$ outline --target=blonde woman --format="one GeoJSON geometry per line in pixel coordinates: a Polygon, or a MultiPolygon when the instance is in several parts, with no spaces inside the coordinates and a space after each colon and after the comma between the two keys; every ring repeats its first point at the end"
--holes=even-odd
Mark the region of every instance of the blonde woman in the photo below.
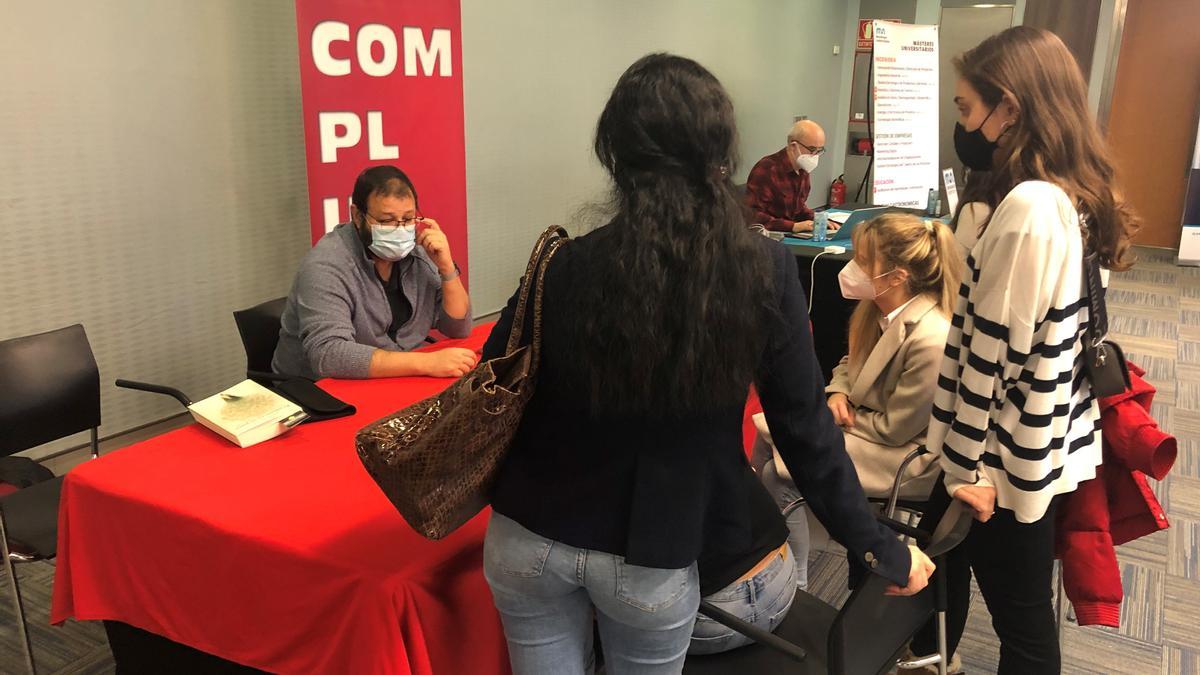
{"type": "MultiPolygon", "coordinates": [[[[960,285],[961,256],[953,233],[947,225],[906,214],[884,214],[859,228],[854,235],[855,258],[838,275],[844,297],[860,301],[850,321],[849,352],[836,367],[826,393],[836,423],[843,429],[845,444],[867,496],[886,496],[904,457],[924,442],[955,299],[960,285]]],[[[919,458],[908,466],[900,495],[921,500],[929,496],[939,470],[935,455],[919,458]]],[[[760,471],[765,485],[782,507],[800,496],[777,453],[772,452],[760,471]]],[[[799,511],[788,519],[795,560],[803,567],[810,547],[806,515],[799,511]]],[[[760,415],[756,421],[766,448],[771,438],[760,415]]],[[[806,571],[799,574],[798,584],[806,585],[806,571]]]]}

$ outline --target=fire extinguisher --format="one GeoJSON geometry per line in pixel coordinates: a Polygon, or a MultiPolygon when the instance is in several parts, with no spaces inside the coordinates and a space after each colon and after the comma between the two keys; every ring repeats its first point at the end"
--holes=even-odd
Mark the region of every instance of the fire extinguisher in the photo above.
{"type": "Polygon", "coordinates": [[[829,203],[829,207],[836,207],[845,203],[846,197],[846,184],[842,174],[830,184],[829,203]]]}

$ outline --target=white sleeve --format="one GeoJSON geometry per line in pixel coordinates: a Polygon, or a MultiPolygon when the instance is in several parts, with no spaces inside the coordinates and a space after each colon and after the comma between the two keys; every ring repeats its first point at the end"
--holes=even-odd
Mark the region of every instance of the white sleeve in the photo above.
{"type": "Polygon", "coordinates": [[[1007,199],[1001,203],[968,264],[968,271],[976,280],[967,297],[967,303],[955,320],[963,331],[958,362],[959,373],[949,427],[942,444],[941,463],[946,473],[946,485],[951,493],[963,484],[974,484],[978,478],[977,468],[991,423],[1003,402],[1004,390],[1019,379],[1034,342],[1034,335],[1040,321],[1046,317],[1065,262],[1066,248],[1059,202],[1052,199],[1007,199]]]}

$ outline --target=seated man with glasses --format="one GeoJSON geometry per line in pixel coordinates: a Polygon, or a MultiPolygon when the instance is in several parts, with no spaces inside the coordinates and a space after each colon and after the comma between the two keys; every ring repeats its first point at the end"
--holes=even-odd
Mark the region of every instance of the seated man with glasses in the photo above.
{"type": "Polygon", "coordinates": [[[433,327],[449,337],[466,337],[472,328],[471,307],[446,237],[437,222],[420,214],[415,187],[406,175],[395,166],[377,166],[363,170],[354,183],[349,222],[340,224],[320,239],[302,261],[287,300],[272,367],[278,373],[316,379],[324,377],[362,378],[416,375],[457,378],[471,369],[478,360],[474,351],[453,348],[427,353],[409,352],[422,344],[433,327]]]}
{"type": "MultiPolygon", "coordinates": [[[[825,133],[818,124],[810,120],[799,120],[792,128],[784,148],[759,160],[749,174],[746,186],[746,203],[753,215],[753,222],[770,230],[795,233],[812,232],[814,212],[806,203],[811,189],[810,173],[816,169],[820,155],[825,152],[825,133]]],[[[830,220],[828,227],[829,232],[837,231],[838,225],[830,220]]]]}

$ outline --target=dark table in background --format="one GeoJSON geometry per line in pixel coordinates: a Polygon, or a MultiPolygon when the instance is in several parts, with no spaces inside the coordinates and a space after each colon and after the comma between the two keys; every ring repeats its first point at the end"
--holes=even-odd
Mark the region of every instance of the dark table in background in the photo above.
{"type": "MultiPolygon", "coordinates": [[[[810,314],[813,330],[815,350],[825,379],[829,381],[833,369],[848,350],[848,322],[857,302],[846,299],[842,296],[837,274],[853,257],[852,250],[842,254],[822,253],[821,249],[797,245],[787,246],[796,255],[801,281],[807,298],[811,299],[812,307],[810,314]]],[[[789,239],[785,238],[782,243],[788,244],[789,239]]]]}

